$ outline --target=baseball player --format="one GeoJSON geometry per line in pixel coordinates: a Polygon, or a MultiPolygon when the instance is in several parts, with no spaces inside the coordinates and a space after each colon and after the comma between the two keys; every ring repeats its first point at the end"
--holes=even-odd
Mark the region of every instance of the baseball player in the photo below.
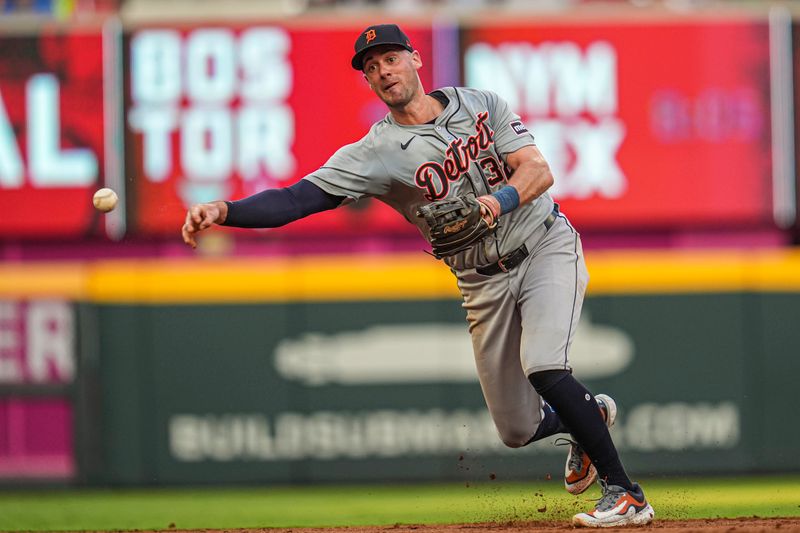
{"type": "Polygon", "coordinates": [[[432,244],[433,253],[451,268],[463,297],[481,388],[500,437],[507,446],[516,448],[558,433],[570,433],[573,438],[560,440],[569,446],[564,482],[569,493],[581,494],[598,478],[603,494],[593,510],[573,517],[574,526],[603,527],[650,523],[654,514],[639,485],[628,479],[608,430],[616,416],[616,405],[608,395],[593,395],[572,376],[568,357],[588,280],[580,236],[547,192],[553,182],[552,174],[524,124],[495,93],[468,88],[446,87],[426,94],[417,73],[423,60],[398,25],[371,25],[357,37],[351,67],[362,72],[368,85],[390,110],[360,141],[340,148],[323,166],[288,188],[266,190],[241,200],[195,204],[189,209],[181,232],[185,242],[194,248],[196,234],[214,224],[239,227],[278,227],[309,215],[370,196],[384,202],[414,224],[432,244]]]}

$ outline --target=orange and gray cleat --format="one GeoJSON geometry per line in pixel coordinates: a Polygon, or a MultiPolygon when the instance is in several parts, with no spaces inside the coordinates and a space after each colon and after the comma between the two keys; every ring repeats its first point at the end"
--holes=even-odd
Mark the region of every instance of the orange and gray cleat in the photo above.
{"type": "Polygon", "coordinates": [[[615,485],[607,485],[601,479],[602,496],[593,510],[587,513],[579,513],[573,517],[573,526],[599,528],[628,526],[649,524],[654,519],[654,511],[651,505],[647,502],[640,486],[634,482],[634,490],[630,491],[615,485]]]}
{"type": "MultiPolygon", "coordinates": [[[[565,467],[565,487],[568,492],[575,495],[585,492],[597,479],[597,472],[588,455],[578,443],[569,439],[560,438],[555,441],[557,445],[570,445],[565,467]]],[[[607,427],[612,427],[616,419],[617,409],[615,401],[606,394],[597,394],[595,398],[607,427]]]]}

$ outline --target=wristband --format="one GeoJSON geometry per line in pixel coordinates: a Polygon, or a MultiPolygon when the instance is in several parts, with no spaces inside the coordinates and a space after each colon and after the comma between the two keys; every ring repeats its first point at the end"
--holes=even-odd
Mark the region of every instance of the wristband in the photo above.
{"type": "Polygon", "coordinates": [[[497,199],[500,205],[501,211],[501,215],[509,212],[519,207],[520,201],[519,194],[515,187],[510,185],[508,185],[490,195],[497,199]]]}

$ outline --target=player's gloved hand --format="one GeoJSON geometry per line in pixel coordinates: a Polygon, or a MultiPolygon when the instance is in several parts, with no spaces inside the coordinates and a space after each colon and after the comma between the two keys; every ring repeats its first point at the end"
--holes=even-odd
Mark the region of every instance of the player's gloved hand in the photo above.
{"type": "Polygon", "coordinates": [[[439,259],[457,254],[470,248],[496,229],[497,225],[493,210],[474,196],[469,195],[448,198],[432,202],[419,208],[416,214],[419,218],[424,218],[428,226],[433,255],[439,259]]]}
{"type": "Polygon", "coordinates": [[[196,204],[192,205],[187,212],[185,221],[181,231],[184,243],[196,249],[197,244],[195,238],[196,234],[216,223],[219,224],[223,222],[227,216],[227,203],[220,201],[214,201],[216,202],[196,204]]]}

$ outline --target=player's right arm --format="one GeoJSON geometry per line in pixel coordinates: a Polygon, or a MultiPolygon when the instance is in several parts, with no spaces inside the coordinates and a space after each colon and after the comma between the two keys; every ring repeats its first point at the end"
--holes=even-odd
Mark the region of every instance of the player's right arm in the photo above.
{"type": "Polygon", "coordinates": [[[341,148],[321,167],[292,186],[282,189],[270,189],[236,202],[215,202],[194,205],[188,210],[182,232],[184,243],[196,248],[195,235],[214,224],[237,227],[258,228],[278,227],[317,212],[325,211],[364,197],[380,195],[390,189],[388,174],[374,151],[372,141],[369,135],[359,141],[341,148]]]}
{"type": "Polygon", "coordinates": [[[217,201],[192,205],[187,212],[185,222],[182,228],[182,236],[185,243],[193,248],[197,247],[195,237],[197,233],[215,224],[243,228],[270,228],[279,227],[314,213],[332,209],[341,204],[344,198],[324,191],[312,182],[304,179],[289,187],[277,189],[269,189],[238,201],[217,201]]]}

